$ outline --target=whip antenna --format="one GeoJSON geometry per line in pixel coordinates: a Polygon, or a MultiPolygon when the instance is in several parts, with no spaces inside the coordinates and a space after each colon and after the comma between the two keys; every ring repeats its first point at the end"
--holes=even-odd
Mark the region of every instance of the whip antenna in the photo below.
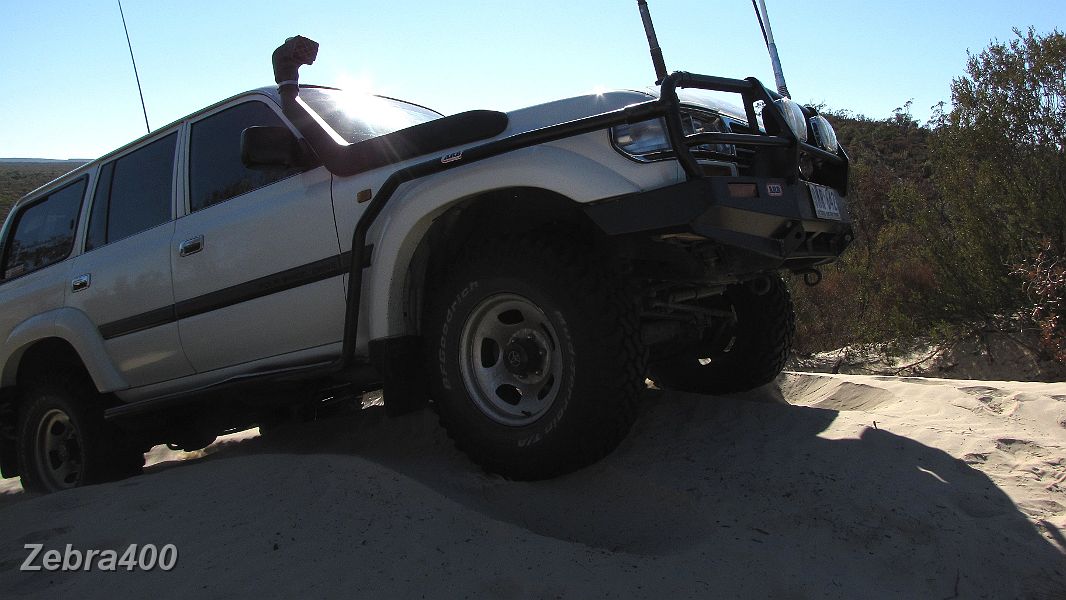
{"type": "Polygon", "coordinates": [[[785,97],[790,97],[785,81],[780,59],[775,41],[773,35],[765,3],[765,0],[752,0],[759,22],[770,57],[778,91],[778,93],[785,97]]]}
{"type": "Polygon", "coordinates": [[[151,131],[148,119],[140,81],[128,32],[121,3],[121,0],[117,0],[123,25],[124,31],[126,36],[137,85],[147,130],[149,134],[151,131]]]}
{"type": "Polygon", "coordinates": [[[656,85],[661,84],[667,75],[667,70],[664,61],[661,49],[659,46],[646,0],[637,0],[638,7],[640,11],[650,49],[651,55],[657,78],[656,85]]]}

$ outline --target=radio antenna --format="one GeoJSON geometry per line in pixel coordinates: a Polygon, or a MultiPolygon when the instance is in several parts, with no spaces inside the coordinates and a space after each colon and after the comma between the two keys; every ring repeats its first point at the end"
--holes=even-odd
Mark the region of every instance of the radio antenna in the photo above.
{"type": "Polygon", "coordinates": [[[121,0],[117,0],[123,25],[124,31],[126,36],[137,85],[145,121],[146,128],[149,134],[151,131],[148,119],[142,89],[129,35],[122,7],[121,0]]]}
{"type": "Polygon", "coordinates": [[[790,97],[784,78],[781,62],[773,35],[765,3],[765,0],[751,0],[757,15],[762,32],[770,57],[778,91],[783,97],[790,97]]]}
{"type": "Polygon", "coordinates": [[[667,76],[667,70],[664,61],[661,49],[658,42],[646,0],[637,0],[638,7],[640,12],[648,41],[652,59],[657,78],[656,85],[660,85],[667,76]]]}

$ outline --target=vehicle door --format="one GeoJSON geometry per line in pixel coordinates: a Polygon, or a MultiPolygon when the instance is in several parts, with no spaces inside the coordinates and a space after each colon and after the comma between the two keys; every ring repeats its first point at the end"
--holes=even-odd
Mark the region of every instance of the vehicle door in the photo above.
{"type": "Polygon", "coordinates": [[[241,134],[250,126],[283,126],[295,131],[283,118],[277,105],[266,97],[235,100],[191,122],[187,131],[185,215],[178,219],[170,258],[173,265],[177,317],[183,346],[196,371],[203,372],[338,343],[343,337],[344,297],[340,253],[330,193],[331,176],[323,166],[307,170],[291,167],[245,167],[241,160],[241,134]]]}
{"type": "Polygon", "coordinates": [[[0,267],[0,340],[8,340],[13,331],[26,321],[63,306],[64,291],[70,284],[69,274],[71,265],[67,259],[74,249],[76,228],[88,186],[89,175],[82,176],[20,206],[12,217],[3,242],[0,267]]]}
{"type": "Polygon", "coordinates": [[[194,372],[182,349],[173,310],[174,301],[170,255],[171,242],[174,230],[175,164],[179,134],[175,129],[101,164],[90,207],[83,252],[74,259],[66,304],[83,311],[98,328],[108,355],[132,387],[168,380],[194,372]]]}

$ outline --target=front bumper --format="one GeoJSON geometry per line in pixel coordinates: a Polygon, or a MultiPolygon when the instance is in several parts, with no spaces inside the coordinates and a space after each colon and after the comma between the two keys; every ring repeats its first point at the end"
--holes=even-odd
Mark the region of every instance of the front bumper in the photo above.
{"type": "Polygon", "coordinates": [[[840,220],[821,219],[816,215],[810,190],[803,181],[788,182],[784,179],[749,177],[702,177],[658,189],[611,198],[586,206],[585,212],[607,235],[647,234],[667,239],[682,234],[685,239],[705,239],[718,245],[728,268],[740,270],[786,268],[798,271],[836,260],[854,238],[846,200],[839,197],[840,220]]]}

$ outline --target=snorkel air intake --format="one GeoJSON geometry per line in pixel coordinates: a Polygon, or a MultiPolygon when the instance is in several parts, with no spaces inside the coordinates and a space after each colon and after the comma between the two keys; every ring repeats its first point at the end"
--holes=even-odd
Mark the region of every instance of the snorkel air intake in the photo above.
{"type": "Polygon", "coordinates": [[[329,136],[298,102],[299,88],[299,68],[304,65],[311,65],[317,58],[319,44],[311,39],[298,35],[289,38],[272,53],[272,62],[275,79],[282,102],[283,113],[295,125],[317,156],[330,171],[336,173],[341,167],[342,157],[329,136]]]}
{"type": "MultiPolygon", "coordinates": [[[[293,36],[271,54],[275,78],[282,101],[283,114],[293,123],[332,175],[349,176],[371,169],[494,137],[504,132],[508,125],[508,116],[501,112],[478,110],[465,112],[435,120],[353,144],[342,145],[335,142],[315,120],[299,99],[299,68],[316,61],[319,44],[303,36],[293,36]]],[[[325,373],[340,373],[356,364],[356,343],[361,302],[363,269],[372,255],[365,245],[369,229],[397,189],[407,181],[461,165],[462,152],[453,152],[448,155],[395,170],[380,186],[367,205],[353,230],[348,263],[348,286],[342,354],[337,360],[320,368],[325,373]]],[[[400,385],[394,376],[385,375],[385,385],[400,385]]],[[[482,158],[493,156],[482,148],[482,158]]],[[[403,376],[409,382],[418,380],[403,376]]]]}
{"type": "Polygon", "coordinates": [[[348,176],[438,151],[491,138],[503,132],[509,121],[505,113],[481,110],[469,111],[427,122],[353,144],[339,144],[308,111],[308,107],[299,100],[299,70],[301,66],[312,64],[317,58],[319,43],[302,36],[295,36],[289,38],[272,53],[272,63],[284,114],[294,124],[326,168],[335,175],[348,176]]]}
{"type": "Polygon", "coordinates": [[[319,47],[318,43],[305,37],[297,35],[289,38],[272,53],[272,61],[275,79],[279,87],[279,91],[284,98],[294,97],[298,94],[299,80],[299,67],[313,64],[317,57],[319,47]]]}

